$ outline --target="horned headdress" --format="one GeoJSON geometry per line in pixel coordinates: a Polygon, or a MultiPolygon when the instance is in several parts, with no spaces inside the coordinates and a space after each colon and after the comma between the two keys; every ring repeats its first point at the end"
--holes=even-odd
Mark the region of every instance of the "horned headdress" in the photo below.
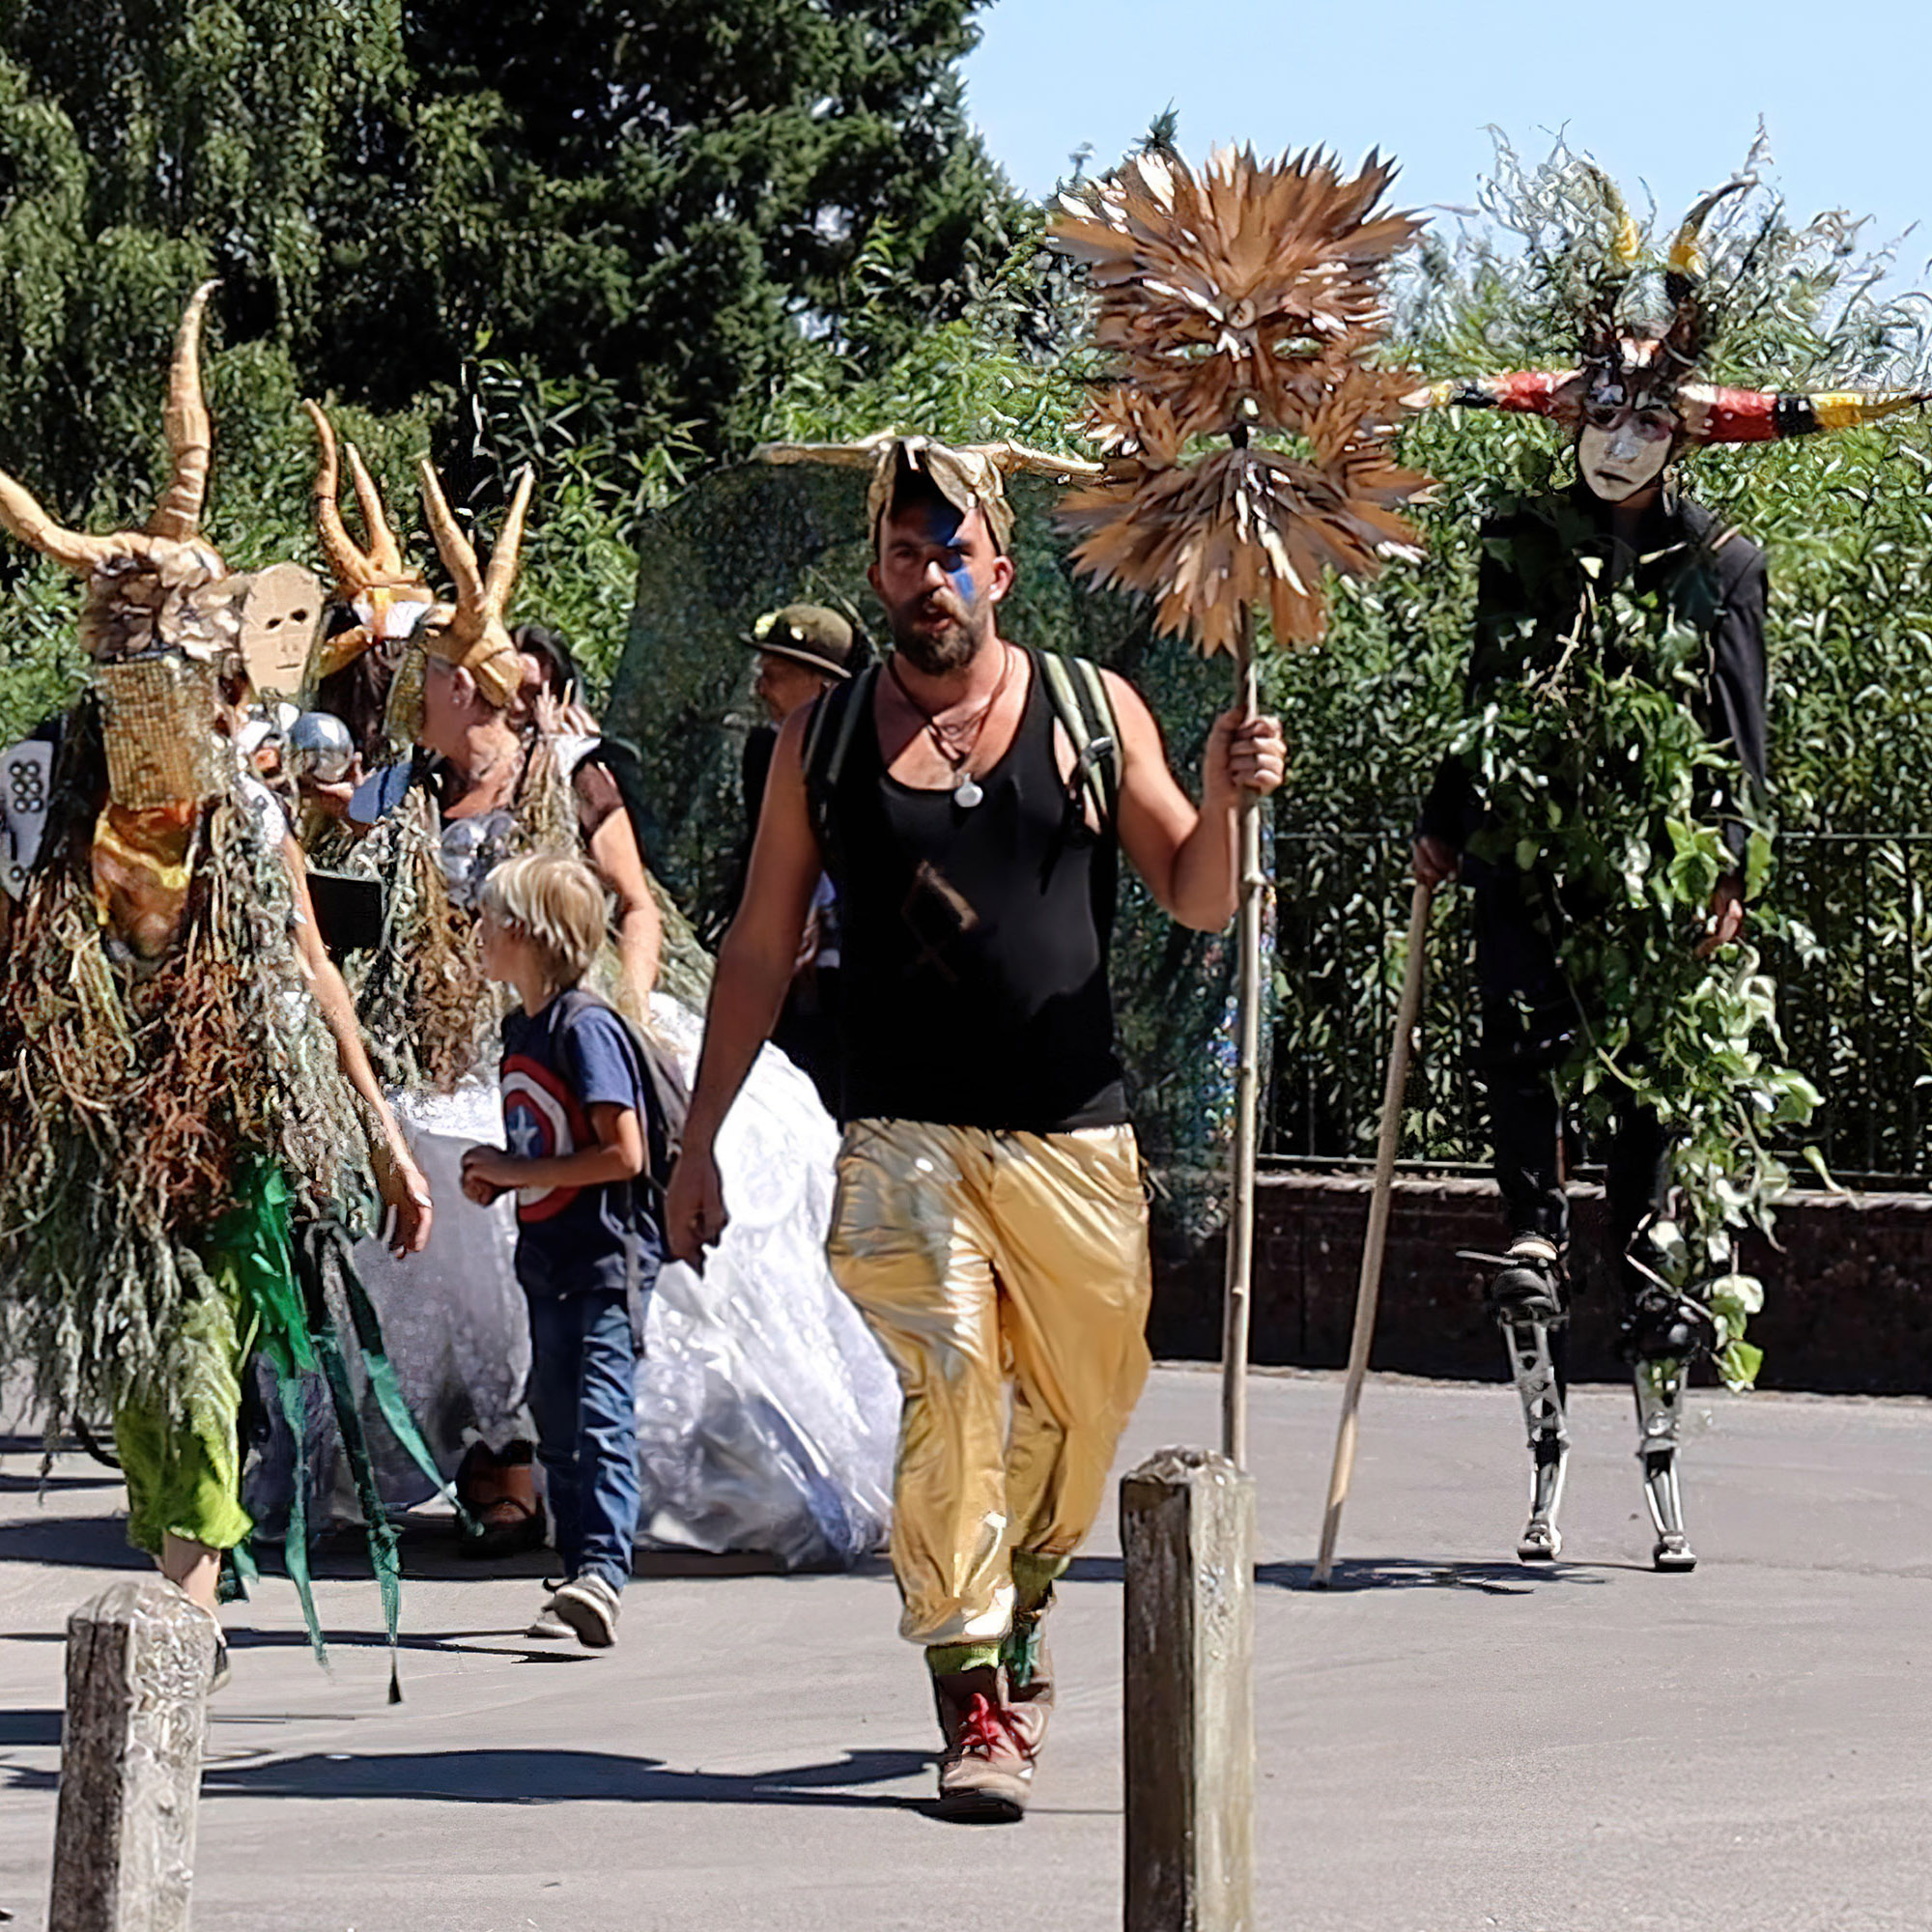
{"type": "Polygon", "coordinates": [[[355,621],[318,639],[305,681],[311,687],[347,667],[381,639],[411,637],[435,602],[418,573],[408,563],[386,515],[380,491],[353,441],[345,447],[352,482],[366,533],[366,547],[356,545],[344,523],[339,500],[340,464],[334,432],[324,411],[312,401],[304,403],[318,436],[319,457],[314,495],[318,535],[331,574],[336,601],[354,612],[355,621]]]}
{"type": "Polygon", "coordinates": [[[1932,400],[1932,392],[1907,389],[1804,391],[1764,390],[1720,386],[1699,378],[1721,318],[1709,286],[1703,231],[1721,204],[1757,186],[1757,176],[1747,171],[1698,199],[1653,263],[1646,237],[1610,179],[1587,160],[1568,163],[1592,189],[1601,213],[1601,258],[1579,317],[1582,337],[1577,366],[1560,370],[1526,370],[1430,385],[1407,400],[1417,409],[1451,404],[1540,415],[1570,428],[1627,407],[1674,412],[1685,441],[1698,445],[1757,442],[1856,427],[1932,400]],[[1661,325],[1633,320],[1626,312],[1630,292],[1647,266],[1662,266],[1666,314],[1661,325]]]}
{"type": "Polygon", "coordinates": [[[1081,537],[1074,561],[1096,580],[1153,595],[1161,630],[1189,634],[1206,653],[1237,647],[1250,606],[1265,602],[1280,642],[1312,643],[1325,626],[1324,571],[1370,577],[1415,539],[1397,512],[1427,481],[1391,463],[1388,437],[1414,378],[1377,367],[1372,358],[1387,328],[1382,284],[1389,259],[1419,231],[1419,220],[1378,209],[1396,170],[1374,154],[1351,181],[1326,154],[1309,151],[1269,163],[1246,149],[1219,151],[1199,173],[1172,152],[1146,152],[1104,180],[1064,197],[1049,229],[1055,246],[1090,266],[1098,307],[1094,343],[1115,365],[1083,428],[1107,455],[1104,477],[1063,501],[1061,521],[1081,537]],[[1229,444],[1204,454],[1198,440],[1226,437],[1229,444]]]}
{"type": "Polygon", "coordinates": [[[425,457],[419,465],[425,506],[438,548],[456,588],[456,606],[440,608],[417,635],[427,653],[469,671],[487,699],[499,708],[508,705],[522,685],[522,662],[503,621],[515,587],[525,520],[533,486],[533,472],[527,465],[518,474],[512,499],[486,570],[480,568],[476,553],[451,512],[433,464],[425,457]]]}
{"type": "Polygon", "coordinates": [[[0,471],[0,523],[20,541],[88,580],[80,622],[81,640],[96,660],[106,664],[171,647],[208,658],[239,636],[240,619],[229,599],[210,592],[227,575],[221,557],[198,534],[209,473],[212,435],[199,366],[200,335],[206,303],[215,284],[210,281],[194,292],[180,326],[162,419],[172,464],[169,481],[145,529],[92,535],[60,526],[19,482],[0,471]]]}
{"type": "Polygon", "coordinates": [[[1014,517],[1005,487],[1007,477],[1021,473],[1040,476],[1064,485],[1082,477],[1098,477],[1101,466],[1083,459],[1064,457],[1014,442],[952,445],[922,435],[901,436],[890,428],[849,444],[764,444],[753,450],[754,459],[780,465],[813,462],[870,470],[867,502],[868,529],[875,542],[904,470],[923,474],[963,518],[979,508],[998,550],[1009,552],[1014,517]]]}

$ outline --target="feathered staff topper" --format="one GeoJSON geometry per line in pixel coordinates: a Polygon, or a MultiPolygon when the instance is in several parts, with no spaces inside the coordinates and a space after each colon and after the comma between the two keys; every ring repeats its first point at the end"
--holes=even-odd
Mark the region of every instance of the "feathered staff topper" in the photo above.
{"type": "Polygon", "coordinates": [[[1054,246],[1089,266],[1099,307],[1093,339],[1115,365],[1083,428],[1107,455],[1105,478],[1065,497],[1060,517],[1077,537],[1076,566],[1101,582],[1152,595],[1161,630],[1189,636],[1205,653],[1240,648],[1246,611],[1264,602],[1282,642],[1312,644],[1326,625],[1325,571],[1371,578],[1389,556],[1413,552],[1416,535],[1398,513],[1429,481],[1393,464],[1388,438],[1416,378],[1372,366],[1388,325],[1383,283],[1390,259],[1420,231],[1418,218],[1378,209],[1396,168],[1374,153],[1351,181],[1320,150],[1263,162],[1248,149],[1217,151],[1199,174],[1169,151],[1146,152],[1107,179],[1064,196],[1048,231],[1054,246]],[[1199,454],[1200,440],[1221,437],[1232,446],[1199,454]]]}

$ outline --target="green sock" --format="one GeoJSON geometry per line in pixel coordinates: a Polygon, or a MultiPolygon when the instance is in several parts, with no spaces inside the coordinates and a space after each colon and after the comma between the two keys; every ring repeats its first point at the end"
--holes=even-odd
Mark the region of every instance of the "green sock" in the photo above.
{"type": "Polygon", "coordinates": [[[1000,1662],[1001,1644],[996,1641],[930,1646],[926,1648],[925,1655],[930,1671],[934,1677],[946,1676],[980,1667],[996,1667],[1000,1662]]]}
{"type": "Polygon", "coordinates": [[[1051,1598],[1055,1582],[1067,1569],[1071,1558],[1016,1550],[1010,1562],[1016,1596],[1016,1615],[1029,1618],[1043,1612],[1051,1598]]]}

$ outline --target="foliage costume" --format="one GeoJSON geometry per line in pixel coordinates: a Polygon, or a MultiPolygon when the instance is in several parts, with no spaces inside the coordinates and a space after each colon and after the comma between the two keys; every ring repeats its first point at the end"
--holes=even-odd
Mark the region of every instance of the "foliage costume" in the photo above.
{"type": "MultiPolygon", "coordinates": [[[[348,1361],[358,1353],[388,1428],[408,1450],[423,1450],[384,1357],[379,1324],[348,1260],[351,1239],[371,1222],[371,1118],[339,1065],[337,1044],[307,983],[295,934],[302,914],[275,804],[243,770],[220,724],[222,683],[239,675],[247,586],[197,534],[212,443],[197,361],[208,285],[191,300],[180,332],[165,418],[174,475],[147,529],[92,537],[59,528],[14,480],[0,475],[0,521],[16,537],[86,578],[80,635],[94,662],[88,690],[62,728],[43,833],[0,960],[0,1337],[7,1358],[26,1364],[51,1444],[67,1422],[111,1414],[129,1494],[129,1540],[157,1553],[167,1535],[239,1553],[252,1525],[240,1500],[240,1421],[247,1358],[259,1353],[294,1404],[304,1369],[327,1377],[363,1499],[392,1640],[398,1601],[394,1538],[377,1507],[365,1434],[348,1392],[348,1361]]],[[[286,1557],[319,1651],[300,1515],[290,1525],[286,1557]]]]}
{"type": "MultiPolygon", "coordinates": [[[[1759,1137],[1807,1117],[1817,1095],[1779,1061],[1772,989],[1746,943],[1693,956],[1696,922],[1725,896],[1756,897],[1771,857],[1766,765],[1765,558],[1757,546],[1680,493],[1666,464],[1683,446],[1763,441],[1866,422],[1922,399],[1913,392],[1804,394],[1721,388],[1700,379],[1732,294],[1706,268],[1700,232],[1719,204],[1756,185],[1747,175],[1700,201],[1675,234],[1662,265],[1663,325],[1635,314],[1645,241],[1610,184],[1587,163],[1573,162],[1559,175],[1599,219],[1567,242],[1568,264],[1582,258],[1579,366],[1442,384],[1413,399],[1538,414],[1577,432],[1580,476],[1570,490],[1505,502],[1484,526],[1466,717],[1426,800],[1416,831],[1454,851],[1471,892],[1492,1140],[1512,1242],[1492,1266],[1488,1298],[1503,1328],[1532,1451],[1531,1514],[1519,1548],[1524,1560],[1553,1559],[1568,1442],[1560,1364],[1570,1224],[1561,1165],[1562,1110],[1574,1100],[1605,1140],[1610,1241],[1635,1390],[1643,1478],[1660,1571],[1693,1568],[1679,1493],[1676,1451],[1687,1373],[1709,1350],[1728,1381],[1748,1384],[1759,1357],[1742,1339],[1760,1286],[1735,1270],[1735,1236],[1750,1222],[1765,1228],[1788,1176],[1759,1137]]],[[[1729,261],[1748,274],[1753,242],[1733,242],[1729,261]]]]}
{"type": "MultiPolygon", "coordinates": [[[[644,1308],[637,1406],[646,1536],[704,1549],[759,1548],[797,1566],[852,1563],[883,1538],[896,1394],[884,1360],[833,1285],[821,1260],[836,1135],[809,1082],[775,1052],[764,1057],[729,1129],[735,1226],[703,1273],[666,1265],[644,1308]]],[[[372,778],[355,812],[378,822],[340,862],[384,882],[384,947],[352,964],[360,1007],[426,1171],[453,1190],[464,1147],[500,1139],[496,1028],[507,997],[485,982],[472,935],[476,895],[491,866],[520,850],[582,854],[596,814],[624,810],[602,740],[530,724],[522,728],[519,775],[505,806],[476,817],[444,816],[456,796],[423,752],[372,778]]],[[[398,1367],[446,1469],[479,1437],[496,1450],[531,1434],[523,1396],[530,1356],[526,1314],[513,1269],[515,1225],[507,1200],[487,1210],[466,1203],[441,1219],[406,1278],[380,1253],[367,1258],[370,1286],[394,1334],[398,1367]]],[[[318,413],[325,458],[318,483],[319,524],[343,611],[317,669],[337,680],[384,634],[379,596],[387,591],[386,636],[405,639],[389,697],[387,737],[402,748],[415,740],[426,658],[465,667],[498,710],[518,697],[524,667],[504,627],[529,484],[523,483],[485,570],[424,466],[428,517],[457,596],[435,606],[418,579],[405,579],[373,485],[350,454],[371,547],[360,551],[341,527],[332,440],[318,413]]],[[[646,875],[664,928],[664,957],[648,1015],[640,1012],[614,945],[604,948],[591,982],[692,1070],[711,963],[658,880],[646,875]]],[[[392,1501],[420,1492],[420,1478],[400,1461],[384,1473],[392,1501]]]]}

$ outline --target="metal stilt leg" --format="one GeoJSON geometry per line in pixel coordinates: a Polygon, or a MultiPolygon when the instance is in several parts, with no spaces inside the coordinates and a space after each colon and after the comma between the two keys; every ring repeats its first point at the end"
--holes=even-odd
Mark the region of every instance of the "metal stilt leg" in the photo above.
{"type": "Polygon", "coordinates": [[[1562,1538],[1555,1520],[1561,1501],[1570,1444],[1561,1389],[1553,1356],[1548,1324],[1542,1321],[1502,1321],[1513,1376],[1521,1406],[1532,1463],[1529,1518],[1517,1549],[1522,1561],[1550,1561],[1559,1555],[1562,1538]]]}
{"type": "Polygon", "coordinates": [[[1685,1532],[1677,1463],[1685,1386],[1685,1361],[1671,1358],[1636,1362],[1633,1375],[1639,1430],[1638,1459],[1641,1466],[1646,1500],[1658,1537],[1653,1553],[1654,1568],[1665,1572],[1686,1572],[1694,1569],[1697,1560],[1685,1532]]]}

